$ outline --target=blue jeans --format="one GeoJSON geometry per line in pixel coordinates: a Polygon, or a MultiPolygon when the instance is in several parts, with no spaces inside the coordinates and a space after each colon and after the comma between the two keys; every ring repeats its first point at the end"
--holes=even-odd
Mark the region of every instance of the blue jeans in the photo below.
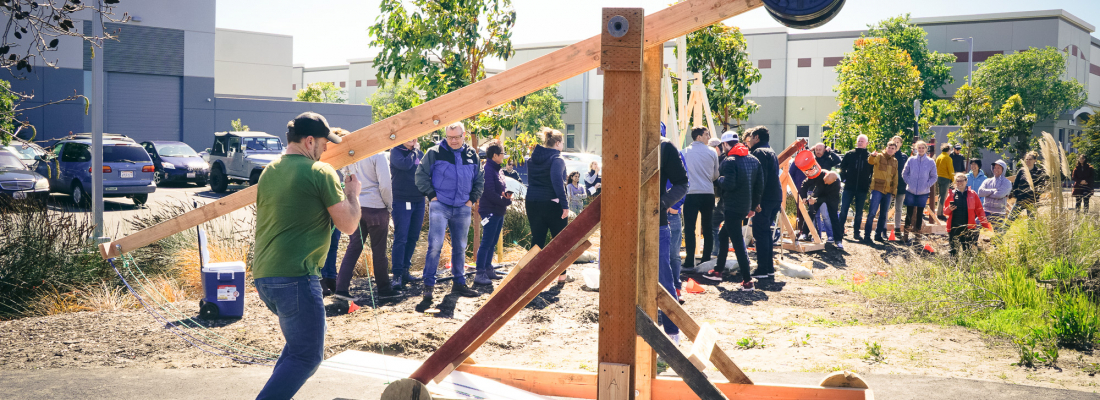
{"type": "MultiPolygon", "coordinates": [[[[673,298],[678,299],[674,285],[674,281],[679,281],[678,275],[674,275],[670,262],[669,252],[671,235],[669,225],[664,225],[659,228],[659,243],[663,245],[659,246],[659,260],[658,264],[659,270],[658,280],[660,285],[671,294],[673,298]]],[[[666,333],[670,335],[679,333],[679,330],[663,312],[659,312],[659,317],[666,333]]],[[[671,263],[677,265],[680,263],[671,263]]]]}
{"type": "Polygon", "coordinates": [[[891,205],[892,195],[880,192],[876,190],[872,190],[870,200],[869,211],[865,225],[864,232],[865,236],[871,235],[872,222],[878,214],[879,218],[875,234],[885,234],[886,219],[891,205]]]}
{"type": "MultiPolygon", "coordinates": [[[[846,221],[850,207],[855,206],[855,215],[853,225],[853,235],[859,235],[859,226],[863,216],[863,206],[867,198],[867,191],[854,188],[845,188],[843,192],[840,212],[838,220],[843,225],[846,221]]],[[[840,233],[845,230],[839,229],[840,233]]]]}
{"type": "Polygon", "coordinates": [[[672,272],[673,279],[676,289],[682,289],[682,282],[679,278],[682,267],[682,263],[679,254],[683,236],[681,214],[677,214],[667,213],[667,218],[669,223],[670,237],[668,244],[668,257],[672,272]]]}
{"type": "Polygon", "coordinates": [[[826,233],[830,240],[835,242],[838,238],[834,236],[833,226],[832,223],[833,219],[828,217],[830,216],[826,203],[822,202],[816,212],[813,210],[809,210],[811,215],[816,216],[814,218],[819,235],[824,237],[826,233]]]}
{"type": "Polygon", "coordinates": [[[488,222],[483,226],[481,242],[476,257],[476,268],[477,272],[475,276],[474,283],[481,284],[486,284],[491,283],[490,272],[493,268],[492,261],[495,249],[499,239],[501,231],[503,227],[504,213],[485,216],[482,218],[488,218],[488,222]]]}
{"type": "Polygon", "coordinates": [[[392,213],[392,218],[394,225],[394,236],[391,255],[392,273],[395,278],[408,274],[415,248],[420,235],[424,220],[425,205],[424,200],[414,202],[394,202],[392,213]]]}
{"type": "Polygon", "coordinates": [[[321,277],[328,279],[337,279],[338,273],[336,266],[336,262],[338,247],[342,232],[337,229],[333,229],[329,248],[324,265],[321,270],[321,277]]]}
{"type": "Polygon", "coordinates": [[[452,273],[456,284],[465,285],[464,267],[465,263],[465,253],[471,221],[471,208],[464,205],[454,207],[437,201],[430,202],[428,246],[424,270],[424,285],[430,287],[436,285],[436,273],[439,264],[441,248],[447,231],[449,228],[452,248],[451,261],[452,273]]]}
{"type": "Polygon", "coordinates": [[[322,290],[317,276],[308,275],[297,277],[272,277],[255,279],[254,283],[260,298],[270,310],[278,316],[280,327],[286,343],[275,365],[272,375],[256,399],[290,399],[316,371],[324,356],[324,339],[326,331],[325,312],[322,296],[322,290]]]}
{"type": "Polygon", "coordinates": [[[755,214],[752,218],[752,232],[756,245],[756,253],[758,265],[756,274],[769,274],[774,273],[773,256],[774,245],[773,238],[773,226],[775,222],[780,205],[778,202],[769,204],[762,202],[760,205],[762,211],[755,214]]]}

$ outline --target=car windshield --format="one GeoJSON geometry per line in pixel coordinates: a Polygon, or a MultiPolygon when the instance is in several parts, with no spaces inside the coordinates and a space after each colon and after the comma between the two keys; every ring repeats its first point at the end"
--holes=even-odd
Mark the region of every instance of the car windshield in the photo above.
{"type": "Polygon", "coordinates": [[[253,138],[244,138],[244,148],[247,150],[260,150],[281,151],[283,148],[279,138],[271,138],[255,137],[253,138]]]}
{"type": "Polygon", "coordinates": [[[136,145],[105,145],[103,148],[104,162],[129,162],[133,163],[146,162],[152,162],[144,148],[136,145]]]}
{"type": "Polygon", "coordinates": [[[157,146],[158,153],[163,157],[198,157],[198,155],[190,146],[180,143],[175,144],[166,144],[157,146]]]}
{"type": "Polygon", "coordinates": [[[6,148],[18,156],[21,160],[33,160],[37,154],[33,148],[29,146],[24,147],[23,145],[17,144],[7,145],[6,148]]]}
{"type": "Polygon", "coordinates": [[[6,150],[0,150],[0,169],[8,169],[25,170],[26,166],[22,163],[16,155],[6,150]]]}

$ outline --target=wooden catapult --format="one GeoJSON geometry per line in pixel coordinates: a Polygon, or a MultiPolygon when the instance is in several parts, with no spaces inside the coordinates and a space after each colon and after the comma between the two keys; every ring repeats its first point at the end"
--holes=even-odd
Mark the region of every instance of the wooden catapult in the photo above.
{"type": "MultiPolygon", "coordinates": [[[[389,384],[382,399],[430,399],[422,384],[442,378],[455,369],[487,377],[542,395],[597,399],[724,399],[729,397],[771,399],[871,399],[872,391],[854,374],[834,373],[817,386],[769,385],[753,383],[716,343],[717,335],[707,324],[698,325],[657,282],[659,199],[659,132],[664,43],[695,30],[766,5],[772,17],[789,26],[814,27],[830,20],[844,0],[801,1],[797,6],[758,0],[687,0],[645,17],[641,8],[603,8],[602,33],[353,132],[323,154],[322,160],[339,168],[599,66],[604,70],[604,166],[603,193],[543,249],[532,249],[487,302],[409,377],[389,384]],[[599,307],[598,373],[562,372],[486,366],[472,362],[470,355],[531,301],[592,244],[587,239],[605,222],[615,228],[602,231],[599,307]],[[690,353],[685,356],[653,322],[659,308],[694,342],[690,353]],[[656,377],[656,354],[660,354],[682,379],[656,377]],[[729,382],[711,382],[703,372],[709,360],[729,382]]],[[[102,257],[111,259],[249,205],[257,199],[255,185],[116,241],[100,245],[102,257]]],[[[782,165],[793,154],[792,148],[780,155],[782,165]]]]}

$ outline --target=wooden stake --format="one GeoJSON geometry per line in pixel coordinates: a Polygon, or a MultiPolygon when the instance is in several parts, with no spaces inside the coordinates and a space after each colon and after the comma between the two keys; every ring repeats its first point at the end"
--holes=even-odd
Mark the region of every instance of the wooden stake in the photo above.
{"type": "MultiPolygon", "coordinates": [[[[644,19],[642,8],[603,8],[601,37],[601,65],[604,71],[604,112],[603,119],[604,161],[603,192],[606,202],[602,214],[602,225],[615,228],[602,231],[599,322],[598,361],[602,363],[617,363],[634,367],[637,362],[634,311],[637,302],[639,263],[643,257],[640,242],[644,228],[641,218],[643,192],[639,176],[643,158],[648,152],[644,121],[648,121],[644,108],[645,80],[643,76],[644,19]]],[[[635,388],[634,371],[630,372],[628,388],[635,388]]],[[[634,390],[629,390],[629,399],[635,399],[634,390]]],[[[599,386],[603,388],[607,384],[601,381],[599,386]]]]}
{"type": "MultiPolygon", "coordinates": [[[[658,290],[656,299],[660,308],[671,321],[691,340],[695,340],[701,329],[697,323],[684,311],[676,300],[664,290],[658,290]]],[[[709,359],[729,382],[751,385],[753,383],[721,348],[714,347],[709,359]]]]}
{"type": "MultiPolygon", "coordinates": [[[[659,273],[658,268],[660,249],[665,244],[659,242],[659,213],[665,211],[659,209],[661,184],[659,178],[659,169],[648,170],[650,166],[660,166],[660,105],[661,73],[663,69],[663,49],[658,47],[645,49],[643,70],[644,90],[642,127],[642,151],[648,154],[643,160],[640,175],[641,190],[637,209],[639,221],[638,246],[641,252],[637,272],[636,304],[654,319],[657,314],[657,305],[653,295],[655,289],[651,282],[657,282],[659,273]]],[[[638,400],[651,400],[652,380],[657,374],[656,355],[644,340],[636,339],[636,354],[635,387],[638,400]]]]}
{"type": "Polygon", "coordinates": [[[701,371],[697,370],[686,357],[640,308],[636,308],[636,327],[638,334],[644,338],[663,358],[673,370],[677,372],[692,391],[701,399],[708,400],[726,399],[725,395],[714,386],[701,371]]]}

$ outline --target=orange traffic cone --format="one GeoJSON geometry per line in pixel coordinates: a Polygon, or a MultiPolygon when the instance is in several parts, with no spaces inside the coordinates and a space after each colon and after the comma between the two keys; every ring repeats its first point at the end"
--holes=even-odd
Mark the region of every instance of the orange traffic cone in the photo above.
{"type": "Polygon", "coordinates": [[[353,301],[349,301],[348,303],[349,305],[348,314],[352,313],[360,309],[361,307],[357,305],[353,301]]]}
{"type": "Polygon", "coordinates": [[[689,279],[684,286],[683,291],[690,293],[700,294],[705,292],[705,287],[698,284],[694,279],[690,278],[689,279]]]}
{"type": "Polygon", "coordinates": [[[934,254],[935,252],[931,245],[926,244],[924,247],[924,251],[925,251],[931,254],[934,254]]]}
{"type": "Polygon", "coordinates": [[[895,236],[895,230],[891,230],[889,236],[888,240],[891,241],[897,241],[896,237],[895,236]]]}
{"type": "Polygon", "coordinates": [[[861,273],[857,272],[853,275],[852,279],[854,284],[859,285],[866,282],[867,279],[861,274],[861,273]]]}

